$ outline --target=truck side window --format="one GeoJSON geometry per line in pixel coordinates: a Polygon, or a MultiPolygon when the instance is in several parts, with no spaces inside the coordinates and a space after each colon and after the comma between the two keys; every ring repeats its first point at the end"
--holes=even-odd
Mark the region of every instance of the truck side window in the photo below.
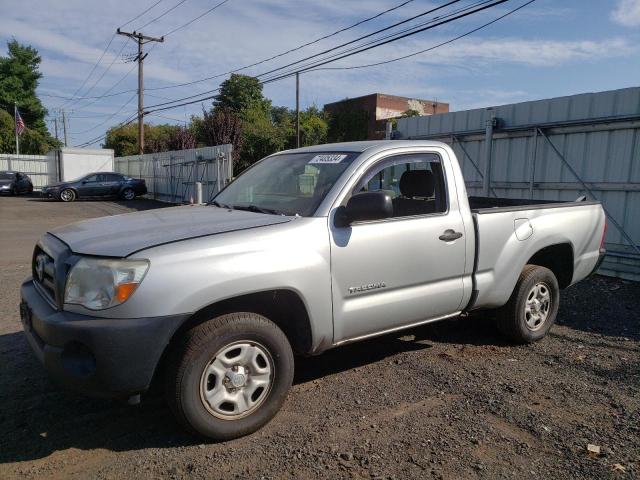
{"type": "Polygon", "coordinates": [[[411,155],[387,159],[376,166],[361,179],[353,193],[360,191],[382,191],[388,194],[392,199],[394,210],[394,217],[401,217],[445,212],[447,208],[443,170],[439,157],[435,155],[427,155],[417,156],[411,155]]]}

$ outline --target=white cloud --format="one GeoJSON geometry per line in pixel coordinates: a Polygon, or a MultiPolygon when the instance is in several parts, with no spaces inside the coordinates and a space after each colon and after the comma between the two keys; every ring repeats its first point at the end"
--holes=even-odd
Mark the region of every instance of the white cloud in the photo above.
{"type": "Polygon", "coordinates": [[[616,7],[611,14],[611,18],[614,22],[627,27],[631,27],[640,26],[640,0],[619,0],[616,7]]]}

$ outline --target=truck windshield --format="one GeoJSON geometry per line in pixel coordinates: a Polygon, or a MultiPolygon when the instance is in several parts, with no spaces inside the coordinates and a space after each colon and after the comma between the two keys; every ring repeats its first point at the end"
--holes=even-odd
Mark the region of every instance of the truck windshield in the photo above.
{"type": "Polygon", "coordinates": [[[358,153],[334,152],[315,152],[313,153],[296,153],[276,155],[266,158],[244,172],[214,198],[210,204],[221,207],[275,214],[312,216],[317,208],[340,176],[358,155],[358,153]]]}

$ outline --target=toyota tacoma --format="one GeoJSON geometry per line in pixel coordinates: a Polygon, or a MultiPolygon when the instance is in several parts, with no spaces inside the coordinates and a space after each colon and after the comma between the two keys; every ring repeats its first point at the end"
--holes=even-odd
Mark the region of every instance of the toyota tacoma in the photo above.
{"type": "Polygon", "coordinates": [[[37,243],[32,258],[32,276],[21,285],[21,316],[28,341],[50,375],[63,384],[87,394],[121,398],[136,404],[156,376],[165,383],[168,402],[178,419],[191,431],[219,441],[255,432],[277,414],[293,381],[295,355],[315,355],[340,345],[485,309],[491,310],[500,331],[514,343],[530,343],[544,338],[556,319],[561,291],[596,271],[604,254],[605,215],[599,201],[545,201],[468,196],[458,160],[449,145],[428,141],[371,141],[314,146],[273,154],[254,164],[204,205],[175,207],[88,220],[48,231],[37,243]]]}

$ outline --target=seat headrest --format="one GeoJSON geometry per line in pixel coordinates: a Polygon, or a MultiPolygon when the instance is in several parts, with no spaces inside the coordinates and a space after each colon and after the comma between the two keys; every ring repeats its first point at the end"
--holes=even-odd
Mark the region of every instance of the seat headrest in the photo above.
{"type": "Polygon", "coordinates": [[[399,185],[401,194],[406,197],[429,197],[433,196],[435,184],[433,173],[428,170],[411,170],[403,172],[399,185]]]}

